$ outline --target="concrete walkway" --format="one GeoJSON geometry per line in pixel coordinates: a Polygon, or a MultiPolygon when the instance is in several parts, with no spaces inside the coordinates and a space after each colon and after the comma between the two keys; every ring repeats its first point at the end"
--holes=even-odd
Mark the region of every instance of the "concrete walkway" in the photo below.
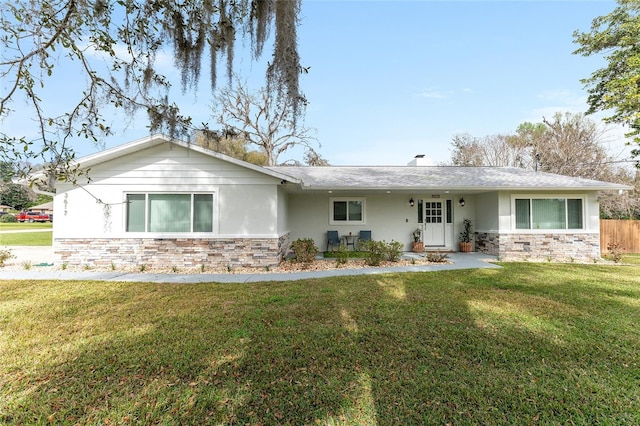
{"type": "MultiPolygon", "coordinates": [[[[87,280],[133,282],[178,283],[203,283],[207,282],[230,283],[243,283],[273,281],[291,281],[314,278],[322,278],[340,276],[348,276],[406,272],[429,272],[447,270],[489,268],[501,268],[493,263],[497,258],[493,256],[475,252],[473,253],[449,253],[449,263],[445,264],[415,265],[396,267],[376,267],[353,269],[338,269],[290,273],[218,274],[172,274],[136,273],[112,271],[105,272],[85,271],[76,272],[70,271],[39,271],[37,266],[33,266],[28,270],[16,270],[4,271],[0,268],[0,279],[23,280],[87,280]]],[[[406,253],[410,257],[415,255],[412,253],[406,253]]]]}

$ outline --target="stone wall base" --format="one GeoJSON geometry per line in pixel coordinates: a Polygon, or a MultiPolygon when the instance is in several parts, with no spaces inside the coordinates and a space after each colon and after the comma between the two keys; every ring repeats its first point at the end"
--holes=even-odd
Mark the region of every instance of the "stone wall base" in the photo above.
{"type": "Polygon", "coordinates": [[[598,233],[580,234],[509,234],[487,233],[476,233],[476,247],[477,251],[498,256],[501,260],[510,261],[534,260],[575,261],[590,261],[601,258],[600,247],[600,239],[598,233]]]}
{"type": "Polygon", "coordinates": [[[209,268],[222,267],[262,267],[278,265],[283,259],[289,247],[289,234],[285,234],[277,238],[209,238],[165,238],[79,239],[54,239],[54,262],[71,266],[97,266],[138,267],[142,265],[151,268],[162,268],[173,267],[184,268],[205,266],[209,268]]]}

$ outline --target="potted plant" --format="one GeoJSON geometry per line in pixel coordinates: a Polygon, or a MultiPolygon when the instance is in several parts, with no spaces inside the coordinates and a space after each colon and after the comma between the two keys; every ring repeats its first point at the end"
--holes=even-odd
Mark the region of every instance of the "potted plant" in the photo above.
{"type": "Polygon", "coordinates": [[[412,233],[414,241],[412,243],[412,250],[413,252],[417,252],[419,253],[424,251],[424,245],[422,241],[421,240],[421,236],[422,232],[420,228],[418,228],[412,233]]]}
{"type": "Polygon", "coordinates": [[[463,223],[463,231],[459,234],[460,246],[460,252],[471,252],[472,248],[472,243],[471,243],[473,235],[473,231],[471,221],[472,220],[464,218],[463,223]]]}

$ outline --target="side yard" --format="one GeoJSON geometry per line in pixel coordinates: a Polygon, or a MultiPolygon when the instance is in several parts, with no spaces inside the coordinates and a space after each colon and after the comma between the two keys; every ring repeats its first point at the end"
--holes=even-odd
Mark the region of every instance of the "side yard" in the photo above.
{"type": "Polygon", "coordinates": [[[4,246],[52,246],[52,223],[0,223],[0,248],[4,246]]]}
{"type": "Polygon", "coordinates": [[[633,253],[640,254],[640,220],[624,220],[600,219],[600,244],[604,252],[610,244],[614,244],[618,245],[625,250],[626,253],[633,253]]]}
{"type": "Polygon", "coordinates": [[[501,269],[372,275],[355,277],[236,285],[220,284],[128,284],[124,283],[0,281],[0,424],[399,424],[640,424],[640,363],[637,353],[640,343],[640,271],[639,266],[508,263],[501,269]]]}

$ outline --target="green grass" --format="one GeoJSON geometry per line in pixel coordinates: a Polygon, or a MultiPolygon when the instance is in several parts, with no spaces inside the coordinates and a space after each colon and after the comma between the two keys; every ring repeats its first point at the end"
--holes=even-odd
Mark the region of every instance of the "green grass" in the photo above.
{"type": "Polygon", "coordinates": [[[621,262],[629,264],[638,265],[640,265],[640,254],[624,254],[621,262]]]}
{"type": "Polygon", "coordinates": [[[52,229],[52,223],[23,223],[0,223],[0,246],[52,246],[52,232],[32,232],[2,233],[2,231],[14,231],[40,229],[52,229]]]}
{"type": "Polygon", "coordinates": [[[313,280],[244,284],[163,284],[51,281],[0,281],[0,424],[369,424],[392,425],[421,424],[640,424],[640,269],[635,266],[504,264],[502,269],[374,275],[313,280]]]}
{"type": "MultiPolygon", "coordinates": [[[[369,256],[369,252],[363,251],[345,251],[346,254],[348,258],[356,259],[360,259],[365,258],[369,256]]],[[[338,257],[340,253],[337,251],[325,251],[327,252],[323,252],[323,257],[326,258],[330,259],[334,259],[338,257]]]]}
{"type": "Polygon", "coordinates": [[[52,246],[52,232],[43,231],[44,232],[6,233],[0,233],[0,246],[52,246]]]}
{"type": "Polygon", "coordinates": [[[20,223],[19,222],[15,223],[4,223],[0,222],[0,231],[8,231],[36,229],[52,229],[53,224],[48,222],[42,223],[37,222],[31,223],[26,222],[20,223]]]}

